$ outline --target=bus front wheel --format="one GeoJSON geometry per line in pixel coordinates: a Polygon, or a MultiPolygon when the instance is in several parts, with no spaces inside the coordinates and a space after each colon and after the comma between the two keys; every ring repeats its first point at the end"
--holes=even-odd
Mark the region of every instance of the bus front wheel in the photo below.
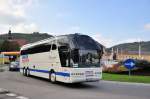
{"type": "Polygon", "coordinates": [[[50,72],[50,76],[49,74],[50,78],[49,76],[51,82],[54,83],[56,82],[56,76],[55,72],[50,72]]]}

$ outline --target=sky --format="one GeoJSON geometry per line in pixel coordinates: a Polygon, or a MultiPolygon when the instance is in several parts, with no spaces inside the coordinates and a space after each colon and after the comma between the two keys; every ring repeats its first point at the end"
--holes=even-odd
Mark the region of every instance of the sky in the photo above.
{"type": "Polygon", "coordinates": [[[150,0],[0,0],[0,34],[7,33],[11,27],[12,32],[27,33],[37,32],[48,33],[54,35],[70,34],[75,33],[80,33],[88,35],[92,37],[100,43],[107,47],[110,47],[117,44],[132,42],[143,41],[150,41],[150,0]]]}

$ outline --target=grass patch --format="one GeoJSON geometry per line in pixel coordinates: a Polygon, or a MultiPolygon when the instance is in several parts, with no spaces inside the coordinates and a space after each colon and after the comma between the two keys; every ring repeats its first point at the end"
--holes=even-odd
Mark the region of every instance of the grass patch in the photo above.
{"type": "Polygon", "coordinates": [[[131,82],[144,83],[150,83],[150,76],[137,76],[133,75],[129,76],[124,74],[125,75],[119,74],[105,73],[103,73],[103,80],[116,81],[127,82],[131,82]]]}

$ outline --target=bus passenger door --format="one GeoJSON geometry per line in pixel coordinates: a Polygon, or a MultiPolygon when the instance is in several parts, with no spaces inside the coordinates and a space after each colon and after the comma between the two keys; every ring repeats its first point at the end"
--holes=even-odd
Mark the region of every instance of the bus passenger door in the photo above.
{"type": "Polygon", "coordinates": [[[54,68],[60,66],[60,63],[58,51],[56,44],[53,44],[50,52],[50,58],[51,66],[54,68]]]}

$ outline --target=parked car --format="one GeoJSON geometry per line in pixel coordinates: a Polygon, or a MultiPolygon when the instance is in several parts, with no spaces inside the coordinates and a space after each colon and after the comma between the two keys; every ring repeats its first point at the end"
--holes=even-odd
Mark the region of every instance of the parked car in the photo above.
{"type": "Polygon", "coordinates": [[[19,71],[19,62],[17,61],[13,61],[15,62],[11,62],[9,67],[9,71],[19,71]]]}

